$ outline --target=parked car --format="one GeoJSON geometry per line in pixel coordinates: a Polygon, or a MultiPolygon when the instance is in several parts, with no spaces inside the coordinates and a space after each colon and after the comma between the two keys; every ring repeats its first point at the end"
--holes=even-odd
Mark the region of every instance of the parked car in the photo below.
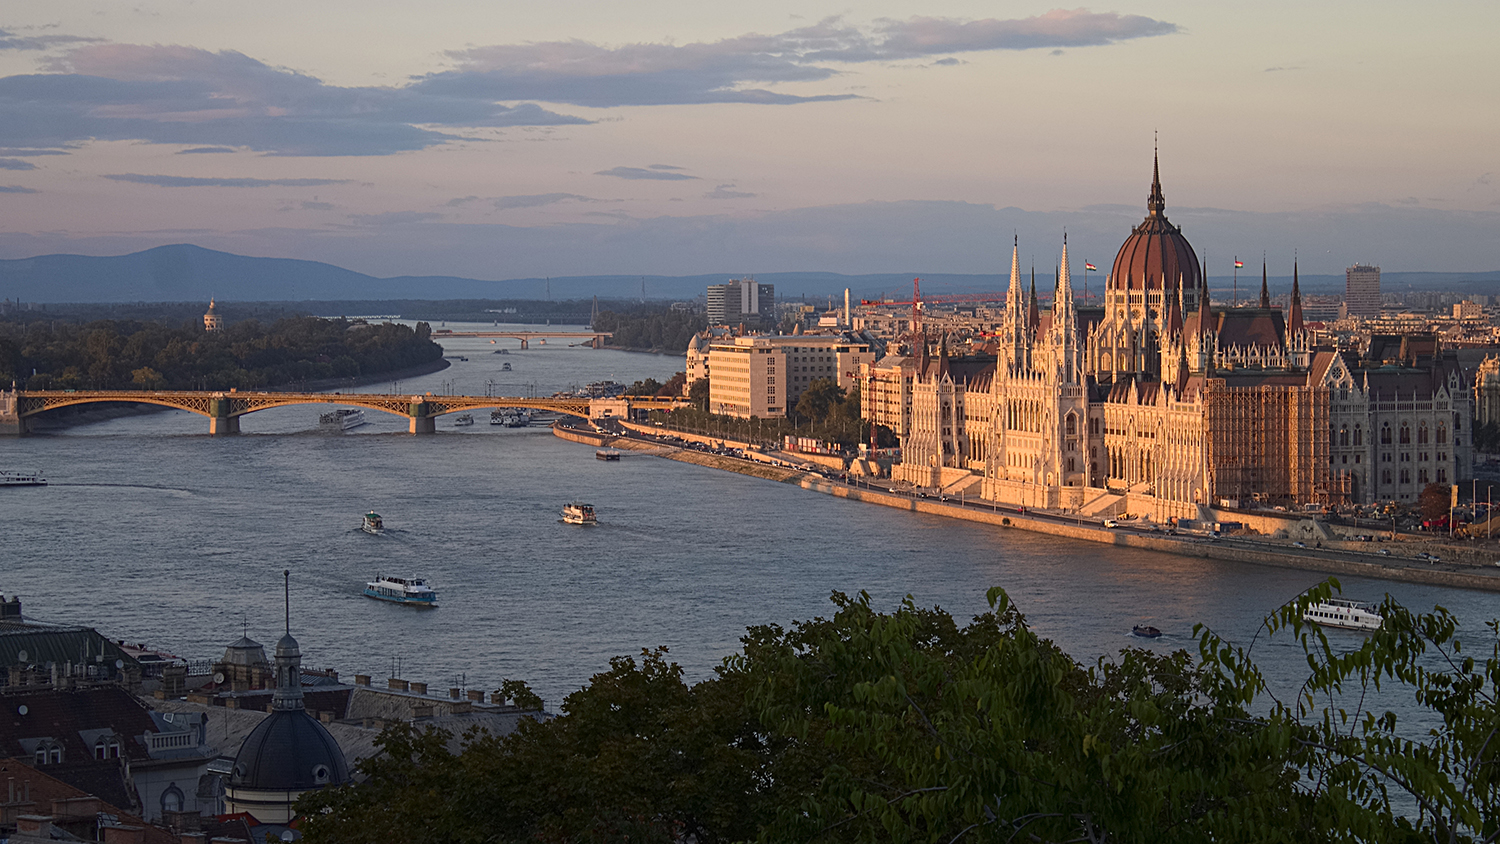
{"type": "MultiPolygon", "coordinates": [[[[1119,523],[1115,520],[1111,519],[1105,519],[1102,525],[1106,528],[1114,529],[1119,527],[1119,523]]],[[[1498,562],[1497,565],[1500,565],[1498,562]]]]}
{"type": "Polygon", "coordinates": [[[1293,543],[1294,547],[1305,549],[1307,548],[1306,543],[1299,541],[1293,543]]]}

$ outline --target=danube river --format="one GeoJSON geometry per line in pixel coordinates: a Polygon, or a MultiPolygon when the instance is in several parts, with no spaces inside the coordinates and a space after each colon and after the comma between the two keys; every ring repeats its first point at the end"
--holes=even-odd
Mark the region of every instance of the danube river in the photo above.
{"type": "MultiPolygon", "coordinates": [[[[737,648],[745,626],[827,615],[830,591],[868,591],[876,608],[890,609],[909,593],[919,605],[940,605],[962,619],[983,610],[988,587],[1006,587],[1035,629],[1087,663],[1126,646],[1193,647],[1192,626],[1200,622],[1247,641],[1265,614],[1320,579],[1316,573],[1197,559],[1083,543],[859,504],[786,485],[628,452],[615,464],[595,460],[592,448],[558,440],[547,430],[492,427],[483,413],[466,429],[444,417],[433,436],[409,437],[404,418],[368,411],[369,425],[343,435],[318,430],[318,406],[252,413],[239,437],[209,438],[205,419],[183,412],[160,412],[62,428],[21,439],[0,438],[0,468],[41,469],[52,482],[45,488],[0,488],[0,593],[21,595],[27,615],[43,621],[92,625],[110,637],[142,642],[188,658],[215,658],[243,631],[269,646],[282,632],[281,570],[292,570],[292,626],[309,665],[384,678],[397,669],[408,680],[493,690],[503,677],[527,680],[553,709],[616,656],[663,644],[696,680],[737,648]],[[426,612],[365,599],[360,590],[377,573],[426,576],[439,592],[441,608],[426,612]],[[560,524],[559,508],[575,498],[594,503],[601,523],[589,529],[560,524]],[[390,532],[376,537],[359,531],[360,515],[371,508],[381,513],[390,532]],[[1129,635],[1137,623],[1151,623],[1167,635],[1150,643],[1129,635]]],[[[442,372],[401,382],[401,392],[540,395],[591,381],[671,377],[682,359],[549,344],[518,351],[515,340],[449,339],[446,353],[467,356],[442,372]]],[[[1493,594],[1348,578],[1345,594],[1375,601],[1388,590],[1411,607],[1447,606],[1477,635],[1497,610],[1493,594]]],[[[1293,642],[1277,640],[1257,649],[1274,676],[1289,680],[1302,662],[1293,642]]],[[[1352,644],[1355,634],[1330,633],[1352,644]]]]}

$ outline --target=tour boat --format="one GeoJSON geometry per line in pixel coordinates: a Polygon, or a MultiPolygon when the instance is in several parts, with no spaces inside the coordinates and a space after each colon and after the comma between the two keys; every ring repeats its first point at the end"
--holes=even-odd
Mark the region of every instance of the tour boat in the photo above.
{"type": "Polygon", "coordinates": [[[1304,611],[1303,620],[1322,626],[1354,630],[1363,630],[1370,631],[1379,629],[1383,623],[1383,619],[1374,606],[1345,599],[1331,598],[1310,606],[1304,611]]]}
{"type": "Polygon", "coordinates": [[[362,530],[371,534],[379,534],[383,532],[383,522],[381,516],[373,510],[364,515],[362,525],[362,530]]]}
{"type": "Polygon", "coordinates": [[[1145,625],[1135,625],[1132,629],[1133,635],[1145,638],[1157,638],[1163,635],[1161,631],[1153,626],[1145,625]]]}
{"type": "Polygon", "coordinates": [[[453,422],[454,426],[457,427],[471,426],[475,423],[472,414],[466,413],[457,415],[453,422]]]}
{"type": "Polygon", "coordinates": [[[491,411],[490,420],[490,425],[504,425],[506,422],[507,413],[501,409],[496,409],[491,411]]]}
{"type": "Polygon", "coordinates": [[[44,486],[48,483],[39,471],[0,470],[0,486],[44,486]]]}
{"type": "Polygon", "coordinates": [[[587,503],[573,502],[566,505],[562,510],[563,521],[568,524],[585,525],[596,524],[597,520],[593,506],[587,503]]]}
{"type": "Polygon", "coordinates": [[[367,424],[362,409],[339,408],[333,411],[321,414],[319,418],[320,425],[345,431],[367,424]]]}
{"type": "Polygon", "coordinates": [[[603,461],[619,461],[621,457],[621,452],[611,449],[601,449],[596,451],[596,459],[603,461]]]}
{"type": "Polygon", "coordinates": [[[512,364],[509,362],[504,362],[501,367],[502,371],[512,371],[512,364]]]}
{"type": "Polygon", "coordinates": [[[436,608],[436,593],[422,578],[405,578],[378,574],[376,580],[367,583],[364,592],[365,596],[380,600],[422,607],[436,608]]]}

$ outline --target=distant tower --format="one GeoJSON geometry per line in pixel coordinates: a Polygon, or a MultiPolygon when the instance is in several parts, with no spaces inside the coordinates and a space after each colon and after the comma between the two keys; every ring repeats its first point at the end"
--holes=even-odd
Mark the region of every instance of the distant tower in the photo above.
{"type": "Polygon", "coordinates": [[[1348,315],[1363,318],[1379,318],[1381,308],[1380,267],[1356,264],[1346,269],[1346,294],[1345,299],[1348,315]]]}
{"type": "Polygon", "coordinates": [[[203,317],[205,331],[210,332],[218,332],[223,330],[222,318],[216,311],[215,301],[211,299],[210,305],[203,317]]]}

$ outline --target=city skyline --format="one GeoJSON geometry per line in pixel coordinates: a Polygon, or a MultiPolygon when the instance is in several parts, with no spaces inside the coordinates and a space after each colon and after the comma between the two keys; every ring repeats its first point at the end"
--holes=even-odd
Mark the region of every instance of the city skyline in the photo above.
{"type": "Polygon", "coordinates": [[[177,241],[244,254],[319,260],[377,275],[444,274],[493,279],[549,275],[829,272],[1003,272],[1013,232],[1044,262],[1066,228],[1078,255],[1103,266],[1145,203],[1154,134],[1159,132],[1167,214],[1195,240],[1217,277],[1235,256],[1284,276],[1295,253],[1305,273],[1338,274],[1357,261],[1400,271],[1480,272],[1500,267],[1500,193],[1489,136],[1500,119],[1485,108],[1484,34],[1500,21],[1500,9],[1458,1],[1419,15],[1396,3],[1369,3],[1356,18],[1337,8],[1276,3],[1239,11],[1172,2],[1064,10],[1045,4],[871,4],[855,13],[833,4],[713,8],[663,2],[627,11],[588,0],[540,9],[433,3],[419,11],[395,4],[205,8],[182,2],[47,4],[26,0],[0,20],[0,100],[12,117],[0,131],[0,259],[52,253],[121,254],[177,241]]]}

